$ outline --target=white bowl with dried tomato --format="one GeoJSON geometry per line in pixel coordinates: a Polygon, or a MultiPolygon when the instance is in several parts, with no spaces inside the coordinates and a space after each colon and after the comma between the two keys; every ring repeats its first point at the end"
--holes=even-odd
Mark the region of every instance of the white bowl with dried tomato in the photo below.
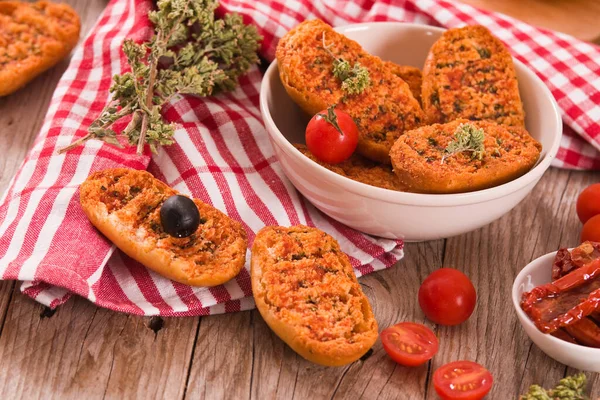
{"type": "MultiPolygon", "coordinates": [[[[558,150],[562,133],[562,123],[558,107],[549,90],[539,78],[519,61],[514,60],[520,93],[525,109],[527,131],[543,145],[540,158],[534,167],[519,178],[492,188],[461,194],[424,194],[394,191],[365,184],[334,173],[308,158],[293,146],[294,142],[304,144],[305,128],[311,116],[304,113],[289,97],[280,80],[277,62],[273,62],[267,70],[263,79],[260,96],[261,113],[275,153],[283,171],[297,189],[322,212],[343,223],[360,231],[377,236],[415,241],[431,240],[462,234],[479,228],[501,217],[518,204],[533,188],[550,165],[558,150]]],[[[394,22],[380,22],[351,25],[335,29],[359,43],[365,50],[387,61],[422,68],[431,46],[443,33],[443,29],[422,25],[394,22]]]]}
{"type": "Polygon", "coordinates": [[[600,372],[600,349],[571,343],[540,331],[521,307],[523,294],[552,281],[552,268],[557,252],[552,252],[535,259],[521,270],[514,282],[512,290],[512,301],[519,320],[523,328],[532,341],[545,353],[550,357],[565,365],[584,371],[600,372]]]}

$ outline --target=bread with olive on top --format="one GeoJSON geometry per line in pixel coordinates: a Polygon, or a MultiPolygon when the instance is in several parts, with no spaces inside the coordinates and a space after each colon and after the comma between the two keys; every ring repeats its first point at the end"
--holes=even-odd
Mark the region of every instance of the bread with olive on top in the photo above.
{"type": "Polygon", "coordinates": [[[276,54],[281,81],[289,96],[308,114],[313,115],[335,104],[337,109],[348,113],[355,120],[359,133],[357,152],[361,155],[374,161],[390,164],[389,151],[394,142],[403,132],[417,127],[423,124],[425,117],[420,105],[411,92],[409,85],[389,68],[387,64],[379,58],[368,53],[356,42],[333,30],[331,26],[319,20],[304,21],[284,35],[278,43],[276,54]]]}
{"type": "Polygon", "coordinates": [[[449,123],[426,126],[405,133],[394,145],[390,153],[394,171],[402,183],[408,186],[410,191],[424,193],[458,193],[485,189],[502,184],[517,178],[531,169],[539,158],[542,146],[524,128],[500,125],[490,121],[470,121],[463,118],[449,123]]]}
{"type": "Polygon", "coordinates": [[[295,351],[307,360],[326,366],[341,366],[359,359],[373,346],[378,336],[378,328],[370,305],[357,280],[347,255],[342,252],[336,240],[319,229],[305,226],[284,227],[272,226],[262,229],[257,235],[252,247],[251,268],[251,279],[254,298],[259,312],[272,330],[295,351]]]}
{"type": "Polygon", "coordinates": [[[247,246],[246,233],[241,224],[213,207],[197,199],[189,199],[155,178],[148,172],[122,168],[94,172],[80,187],[80,200],[82,209],[93,225],[126,254],[156,272],[172,280],[195,286],[213,286],[225,283],[237,275],[244,266],[247,246]]]}

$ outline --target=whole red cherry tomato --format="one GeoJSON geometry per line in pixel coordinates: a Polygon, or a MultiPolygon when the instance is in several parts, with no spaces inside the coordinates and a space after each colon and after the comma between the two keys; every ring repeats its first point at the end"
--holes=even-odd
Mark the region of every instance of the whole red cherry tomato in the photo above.
{"type": "Polygon", "coordinates": [[[600,214],[592,217],[584,224],[581,234],[581,242],[589,241],[596,242],[600,242],[600,214]]]}
{"type": "Polygon", "coordinates": [[[468,361],[456,361],[444,365],[437,369],[433,376],[434,387],[439,396],[444,400],[480,400],[490,391],[493,383],[493,378],[490,372],[482,366],[474,362],[468,361]]]}
{"type": "Polygon", "coordinates": [[[381,338],[383,346],[388,355],[396,362],[405,366],[418,366],[428,361],[437,353],[439,345],[438,339],[432,331],[427,327],[421,324],[408,322],[403,322],[387,328],[381,332],[381,338]]]}
{"type": "Polygon", "coordinates": [[[585,224],[589,219],[596,215],[600,214],[600,183],[596,183],[589,186],[581,192],[577,200],[576,208],[578,216],[581,222],[585,224]]]}
{"type": "Polygon", "coordinates": [[[356,148],[358,141],[358,129],[353,119],[346,113],[332,106],[327,109],[316,114],[308,123],[305,134],[306,144],[311,153],[320,161],[331,164],[337,164],[346,160],[352,155],[356,148]]]}
{"type": "Polygon", "coordinates": [[[420,306],[427,318],[436,323],[442,325],[457,325],[467,320],[473,312],[476,302],[476,292],[474,286],[466,275],[456,269],[448,268],[442,268],[431,273],[424,281],[419,289],[418,298],[420,306]]]}

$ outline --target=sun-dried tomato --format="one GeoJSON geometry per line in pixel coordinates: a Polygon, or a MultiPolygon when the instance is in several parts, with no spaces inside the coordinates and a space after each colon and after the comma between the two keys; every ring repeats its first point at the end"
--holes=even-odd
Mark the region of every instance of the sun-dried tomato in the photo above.
{"type": "Polygon", "coordinates": [[[587,241],[571,251],[565,248],[559,250],[556,255],[553,265],[552,274],[552,281],[556,280],[566,275],[576,269],[596,259],[600,258],[600,243],[596,243],[587,241]]]}
{"type": "Polygon", "coordinates": [[[575,338],[577,342],[586,346],[600,348],[600,327],[590,318],[588,317],[581,320],[574,324],[566,326],[564,329],[574,338],[575,338]]]}
{"type": "Polygon", "coordinates": [[[523,309],[542,332],[547,333],[555,332],[560,328],[573,324],[600,309],[600,258],[592,261],[551,283],[537,287],[531,291],[523,294],[521,305],[523,309]]]}

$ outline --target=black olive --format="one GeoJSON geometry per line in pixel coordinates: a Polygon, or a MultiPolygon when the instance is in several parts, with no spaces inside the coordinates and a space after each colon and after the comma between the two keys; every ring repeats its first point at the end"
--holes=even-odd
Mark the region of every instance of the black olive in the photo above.
{"type": "Polygon", "coordinates": [[[200,224],[200,215],[196,204],[188,197],[180,195],[173,195],[164,202],[160,210],[161,223],[164,231],[170,235],[179,238],[187,237],[193,234],[200,224]]]}

